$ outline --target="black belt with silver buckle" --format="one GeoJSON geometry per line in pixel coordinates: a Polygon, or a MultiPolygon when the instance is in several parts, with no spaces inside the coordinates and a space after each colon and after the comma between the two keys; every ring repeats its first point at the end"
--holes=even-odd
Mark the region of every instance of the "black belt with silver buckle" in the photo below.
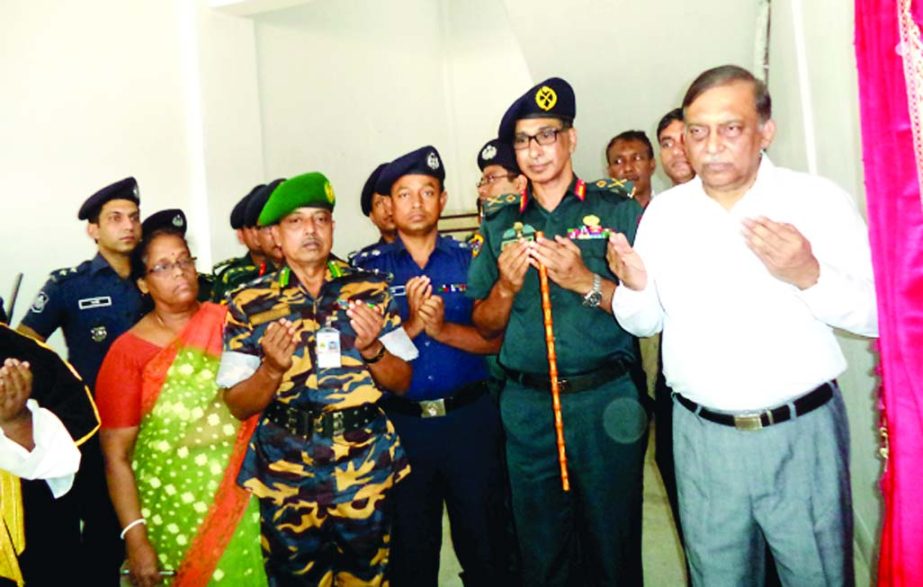
{"type": "Polygon", "coordinates": [[[329,438],[359,429],[364,427],[383,414],[376,404],[368,404],[340,410],[330,411],[304,409],[286,405],[279,402],[272,402],[263,413],[271,422],[285,429],[291,434],[307,439],[314,434],[329,438]]]}
{"type": "Polygon", "coordinates": [[[743,430],[758,430],[762,428],[781,423],[806,414],[826,404],[833,396],[833,386],[832,382],[827,382],[791,402],[794,406],[794,413],[789,404],[757,412],[741,414],[730,414],[713,411],[700,405],[677,393],[673,395],[681,405],[696,414],[709,421],[743,430]]]}
{"type": "MultiPolygon", "coordinates": [[[[591,372],[569,376],[557,377],[559,392],[564,393],[574,393],[596,388],[623,375],[628,372],[629,367],[628,363],[621,359],[616,359],[610,364],[591,372]]],[[[550,377],[517,371],[503,367],[507,378],[527,387],[550,392],[551,386],[550,377]]]]}
{"type": "Polygon", "coordinates": [[[488,392],[487,381],[479,381],[460,388],[449,396],[433,400],[416,401],[392,395],[381,400],[381,404],[387,411],[422,418],[441,417],[454,410],[472,403],[488,392]]]}

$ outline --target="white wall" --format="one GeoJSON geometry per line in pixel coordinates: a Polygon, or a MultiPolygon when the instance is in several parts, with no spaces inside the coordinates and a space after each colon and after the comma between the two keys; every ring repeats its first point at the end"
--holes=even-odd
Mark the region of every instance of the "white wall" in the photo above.
{"type": "Polygon", "coordinates": [[[186,187],[190,174],[186,139],[178,23],[173,3],[149,0],[128,3],[115,0],[76,3],[47,0],[3,1],[0,24],[0,77],[3,81],[0,114],[0,215],[3,245],[0,249],[0,291],[6,299],[15,273],[26,273],[14,319],[18,321],[51,270],[77,264],[95,253],[95,248],[76,216],[81,203],[95,190],[131,174],[140,182],[143,213],[174,205],[187,206],[186,187]]]}

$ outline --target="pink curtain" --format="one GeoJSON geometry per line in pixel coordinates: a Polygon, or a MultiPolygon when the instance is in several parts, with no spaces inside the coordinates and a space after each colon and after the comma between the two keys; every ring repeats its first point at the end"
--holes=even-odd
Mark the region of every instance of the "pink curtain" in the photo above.
{"type": "Polygon", "coordinates": [[[913,125],[914,116],[921,115],[908,107],[920,103],[907,93],[923,87],[919,68],[905,75],[904,57],[923,58],[919,53],[920,0],[911,7],[911,0],[855,0],[855,42],[859,81],[863,148],[869,224],[879,307],[881,395],[884,422],[888,433],[889,456],[882,480],[885,506],[879,563],[879,586],[923,586],[923,214],[919,182],[921,134],[919,125],[913,125]],[[901,37],[901,23],[913,34],[901,37]]]}

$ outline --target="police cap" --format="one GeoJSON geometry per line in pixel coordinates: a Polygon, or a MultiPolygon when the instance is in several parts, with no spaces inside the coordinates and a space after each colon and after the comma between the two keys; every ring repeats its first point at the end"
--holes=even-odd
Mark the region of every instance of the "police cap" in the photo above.
{"type": "Polygon", "coordinates": [[[375,186],[375,193],[390,194],[393,184],[401,177],[407,175],[425,175],[433,177],[439,180],[440,184],[444,184],[445,174],[444,166],[438,151],[432,146],[425,146],[399,157],[388,164],[382,171],[375,186]]]}
{"type": "MultiPolygon", "coordinates": [[[[376,167],[366,181],[362,189],[360,202],[362,212],[365,216],[369,217],[372,207],[372,200],[375,193],[375,187],[378,179],[382,171],[389,164],[383,163],[376,167]]],[[[381,195],[390,195],[389,193],[381,195]]]]}
{"type": "Polygon", "coordinates": [[[574,91],[568,82],[560,78],[555,77],[546,80],[536,85],[520,97],[508,108],[501,121],[498,132],[499,140],[512,144],[515,131],[515,125],[518,120],[529,118],[557,118],[567,123],[572,123],[576,113],[576,105],[574,91]]]}
{"type": "Polygon", "coordinates": [[[511,173],[517,174],[521,173],[516,160],[515,153],[510,144],[503,142],[498,139],[492,139],[486,143],[478,153],[477,161],[479,169],[483,172],[486,167],[493,165],[499,165],[511,173]]]}
{"type": "Polygon", "coordinates": [[[140,205],[139,187],[134,177],[128,177],[119,181],[109,185],[101,189],[89,197],[80,208],[78,212],[78,220],[87,220],[96,216],[103,205],[112,200],[119,199],[128,200],[140,205]]]}
{"type": "Polygon", "coordinates": [[[246,208],[250,197],[266,185],[264,184],[259,184],[239,200],[230,213],[230,222],[231,228],[237,230],[245,227],[246,208]]]}
{"type": "Polygon", "coordinates": [[[181,209],[166,209],[154,213],[148,216],[142,223],[142,235],[147,235],[158,229],[165,229],[174,230],[185,236],[187,228],[187,222],[186,217],[181,209]]]}

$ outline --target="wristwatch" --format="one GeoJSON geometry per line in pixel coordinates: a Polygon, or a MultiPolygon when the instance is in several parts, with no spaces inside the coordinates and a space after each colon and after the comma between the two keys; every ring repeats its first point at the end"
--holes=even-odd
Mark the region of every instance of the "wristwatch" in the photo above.
{"type": "Polygon", "coordinates": [[[591,289],[583,297],[582,305],[591,308],[598,308],[602,300],[601,282],[601,278],[598,274],[594,274],[591,289]]]}

